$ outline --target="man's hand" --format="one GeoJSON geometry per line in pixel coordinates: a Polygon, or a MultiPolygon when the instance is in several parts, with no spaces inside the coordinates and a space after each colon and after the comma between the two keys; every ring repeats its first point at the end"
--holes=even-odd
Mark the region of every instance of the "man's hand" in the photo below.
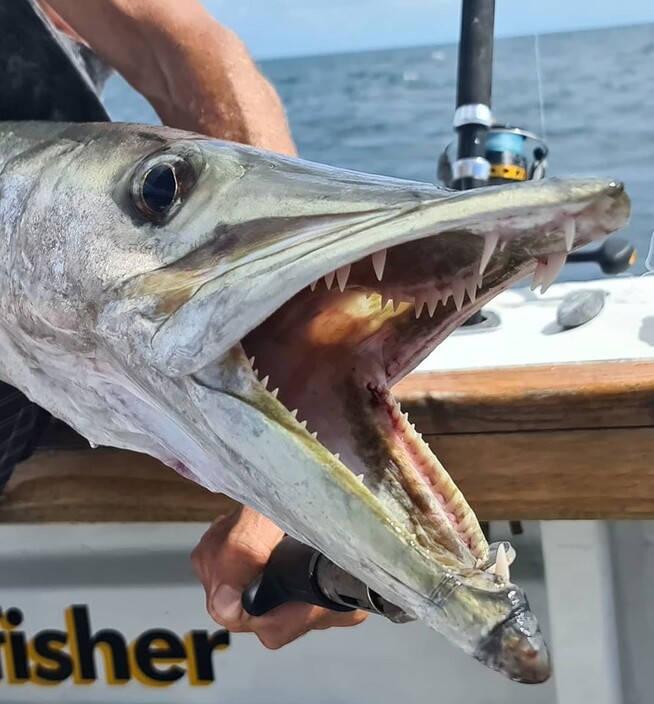
{"type": "Polygon", "coordinates": [[[283,536],[283,532],[266,518],[248,508],[244,508],[216,521],[206,533],[192,555],[193,566],[205,589],[208,612],[217,623],[233,632],[254,632],[266,648],[278,649],[312,630],[323,630],[333,627],[344,627],[358,625],[368,617],[365,612],[332,612],[322,608],[306,604],[294,603],[283,605],[262,617],[255,618],[247,614],[241,606],[241,595],[246,586],[261,573],[272,551],[283,536]]]}

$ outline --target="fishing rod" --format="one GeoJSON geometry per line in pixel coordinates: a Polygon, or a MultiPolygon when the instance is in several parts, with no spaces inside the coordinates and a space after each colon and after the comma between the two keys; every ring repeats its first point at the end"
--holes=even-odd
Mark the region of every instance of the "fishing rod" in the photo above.
{"type": "Polygon", "coordinates": [[[486,153],[487,134],[492,125],[491,97],[492,92],[495,0],[465,0],[462,5],[461,34],[459,45],[456,107],[453,124],[458,137],[457,157],[452,170],[452,187],[462,191],[487,185],[490,177],[491,166],[486,153]]]}

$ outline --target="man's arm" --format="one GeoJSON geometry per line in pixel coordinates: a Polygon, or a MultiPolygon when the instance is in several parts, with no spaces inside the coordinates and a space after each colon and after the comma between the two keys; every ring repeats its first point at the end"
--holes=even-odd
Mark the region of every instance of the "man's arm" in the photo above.
{"type": "Polygon", "coordinates": [[[247,49],[235,34],[220,24],[196,0],[83,0],[48,0],[50,7],[108,63],[118,70],[129,83],[151,103],[164,124],[220,138],[244,143],[290,155],[297,154],[281,102],[274,89],[257,68],[247,49]]]}

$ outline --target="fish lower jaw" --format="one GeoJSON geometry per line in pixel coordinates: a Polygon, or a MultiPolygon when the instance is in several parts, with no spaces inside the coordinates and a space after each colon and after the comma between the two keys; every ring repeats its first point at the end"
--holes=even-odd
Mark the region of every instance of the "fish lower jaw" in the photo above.
{"type": "MultiPolygon", "coordinates": [[[[387,415],[386,434],[388,441],[388,452],[400,474],[400,482],[407,493],[428,518],[430,523],[425,527],[441,544],[455,542],[458,549],[460,540],[479,564],[487,558],[488,545],[474,513],[452,479],[427,443],[409,420],[408,413],[403,413],[400,404],[385,385],[369,383],[367,387],[374,405],[387,415]]],[[[365,482],[364,474],[359,477],[365,482]]]]}
{"type": "Polygon", "coordinates": [[[355,476],[364,488],[385,503],[383,497],[393,495],[406,510],[406,516],[395,515],[394,501],[387,507],[392,518],[402,521],[408,519],[416,536],[428,550],[431,544],[469,567],[486,564],[488,560],[488,545],[474,513],[451,478],[429,446],[411,423],[382,379],[384,375],[379,368],[376,382],[361,382],[361,415],[369,418],[378,445],[383,445],[383,461],[369,466],[360,462],[361,457],[355,457],[352,466],[348,466],[353,448],[348,448],[348,442],[344,440],[343,453],[337,450],[338,443],[329,432],[320,435],[312,426],[318,422],[310,408],[301,404],[301,410],[286,405],[284,389],[273,388],[268,374],[259,370],[256,359],[251,356],[248,361],[260,392],[271,395],[283,410],[290,425],[311,444],[316,443],[345,469],[355,476]]]}

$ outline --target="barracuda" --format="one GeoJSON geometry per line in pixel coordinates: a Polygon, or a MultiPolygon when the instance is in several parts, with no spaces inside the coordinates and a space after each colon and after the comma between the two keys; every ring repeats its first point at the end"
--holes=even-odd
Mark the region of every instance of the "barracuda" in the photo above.
{"type": "Polygon", "coordinates": [[[0,123],[0,375],[94,443],[150,454],[211,491],[223,492],[263,513],[295,537],[315,547],[408,613],[422,620],[472,656],[516,680],[538,683],[550,675],[546,649],[522,591],[511,583],[505,554],[494,560],[472,510],[434,454],[399,409],[390,390],[462,322],[500,292],[533,272],[535,284],[549,286],[564,262],[567,252],[624,226],[630,205],[620,183],[590,180],[552,180],[459,193],[423,184],[347,172],[163,128],[108,124],[0,123]]]}

